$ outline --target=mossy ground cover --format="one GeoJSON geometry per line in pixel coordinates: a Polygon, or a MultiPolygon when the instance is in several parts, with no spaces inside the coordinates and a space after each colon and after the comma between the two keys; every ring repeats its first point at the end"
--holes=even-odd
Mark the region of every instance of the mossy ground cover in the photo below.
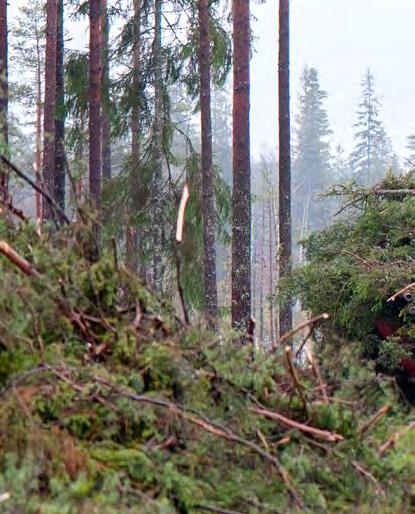
{"type": "MultiPolygon", "coordinates": [[[[51,235],[39,235],[29,222],[13,228],[0,224],[0,239],[30,266],[26,272],[4,255],[0,257],[0,509],[3,513],[101,513],[292,513],[406,513],[414,511],[415,431],[408,430],[412,417],[390,377],[379,377],[356,350],[360,343],[340,344],[341,334],[327,344],[336,351],[315,352],[320,365],[321,380],[305,365],[296,366],[295,376],[289,370],[284,344],[274,354],[259,350],[253,359],[250,345],[241,348],[232,333],[211,334],[199,326],[184,326],[167,299],[154,294],[124,267],[112,246],[92,260],[88,227],[75,224],[51,235]]],[[[357,264],[345,257],[345,265],[351,268],[357,264]]],[[[393,279],[388,287],[393,289],[401,284],[393,279]]],[[[330,312],[330,305],[322,300],[321,307],[330,312]]],[[[329,265],[324,270],[331,277],[329,265]]]]}

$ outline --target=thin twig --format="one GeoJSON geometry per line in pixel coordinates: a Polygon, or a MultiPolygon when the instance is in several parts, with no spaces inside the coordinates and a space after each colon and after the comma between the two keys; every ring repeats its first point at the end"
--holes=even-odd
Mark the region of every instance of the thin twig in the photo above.
{"type": "Polygon", "coordinates": [[[303,386],[300,381],[292,359],[292,350],[290,346],[285,347],[285,355],[286,359],[287,369],[289,373],[292,378],[293,386],[297,391],[300,397],[303,404],[304,411],[306,412],[307,416],[309,416],[309,409],[303,386]]]}
{"type": "Polygon", "coordinates": [[[328,404],[329,402],[327,394],[327,386],[323,381],[320,372],[318,364],[311,349],[312,348],[306,348],[305,353],[308,360],[312,368],[313,374],[316,380],[319,387],[320,392],[323,398],[324,403],[328,404]]]}
{"type": "Polygon", "coordinates": [[[382,444],[379,450],[379,453],[382,458],[386,452],[391,448],[394,447],[398,440],[407,433],[412,430],[415,429],[415,421],[412,421],[410,424],[390,437],[386,442],[382,444]]]}
{"type": "Polygon", "coordinates": [[[356,461],[352,461],[352,466],[361,474],[370,480],[376,487],[377,491],[381,493],[381,494],[385,494],[384,490],[374,476],[366,469],[359,463],[356,461]]]}

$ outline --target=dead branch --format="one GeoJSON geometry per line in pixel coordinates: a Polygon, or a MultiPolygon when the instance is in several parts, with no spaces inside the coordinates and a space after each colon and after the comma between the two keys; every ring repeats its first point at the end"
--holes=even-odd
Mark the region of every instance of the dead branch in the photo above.
{"type": "Polygon", "coordinates": [[[378,490],[381,494],[385,494],[384,490],[374,476],[366,469],[360,464],[356,461],[352,461],[352,466],[362,475],[370,480],[376,486],[377,492],[378,490]]]}
{"type": "Polygon", "coordinates": [[[209,512],[221,514],[244,514],[238,511],[229,510],[218,507],[207,505],[203,505],[199,504],[195,506],[197,509],[202,510],[209,512]]]}
{"type": "Polygon", "coordinates": [[[297,391],[300,397],[303,404],[304,411],[306,412],[307,416],[309,416],[309,409],[306,398],[303,386],[300,381],[292,359],[292,350],[290,346],[285,347],[285,353],[287,369],[292,379],[293,385],[297,391]]]}
{"type": "Polygon", "coordinates": [[[176,242],[181,243],[183,239],[184,223],[184,219],[186,207],[190,195],[189,190],[187,184],[185,184],[182,194],[178,213],[176,233],[176,242]]]}
{"type": "Polygon", "coordinates": [[[409,425],[404,428],[396,433],[392,436],[384,443],[383,443],[379,449],[379,453],[382,458],[386,452],[390,449],[395,446],[399,439],[407,433],[412,430],[415,429],[415,421],[412,421],[409,425]]]}
{"type": "Polygon", "coordinates": [[[358,430],[358,432],[361,438],[363,438],[367,431],[373,426],[377,424],[379,420],[389,412],[391,406],[387,404],[386,404],[378,410],[370,420],[362,425],[358,430]]]}
{"type": "Polygon", "coordinates": [[[289,428],[293,428],[305,433],[310,434],[317,438],[330,442],[336,442],[344,440],[343,436],[339,434],[332,432],[315,428],[298,422],[290,419],[282,415],[275,412],[264,409],[260,409],[256,407],[250,407],[249,410],[257,414],[279,422],[285,426],[289,428]]]}
{"type": "Polygon", "coordinates": [[[4,255],[7,259],[20,269],[25,275],[30,276],[35,276],[36,278],[40,278],[40,275],[30,263],[24,258],[17,253],[9,244],[4,241],[0,241],[0,253],[4,255]]]}
{"type": "Polygon", "coordinates": [[[270,353],[275,353],[275,352],[280,344],[289,339],[298,332],[306,327],[315,326],[319,321],[326,320],[330,318],[330,314],[324,312],[323,314],[316,316],[313,318],[302,323],[286,334],[280,337],[271,348],[270,353]]]}
{"type": "Polygon", "coordinates": [[[313,373],[318,385],[321,395],[323,398],[324,403],[328,404],[329,402],[327,394],[327,385],[323,382],[318,364],[311,349],[312,348],[306,348],[305,353],[308,360],[311,366],[313,373]]]}
{"type": "Polygon", "coordinates": [[[59,214],[58,218],[62,219],[65,223],[70,224],[70,221],[66,214],[54,200],[50,194],[44,189],[38,185],[28,176],[23,172],[3,155],[1,155],[0,158],[5,163],[7,167],[11,170],[18,176],[30,185],[31,187],[45,198],[51,206],[53,211],[59,214]]]}
{"type": "Polygon", "coordinates": [[[410,290],[414,288],[415,288],[415,282],[412,283],[404,287],[398,291],[389,298],[388,298],[387,302],[393,302],[400,296],[410,290]]]}
{"type": "Polygon", "coordinates": [[[176,241],[178,246],[176,254],[176,260],[177,282],[178,290],[184,318],[186,324],[190,324],[190,320],[188,312],[185,301],[181,278],[181,261],[180,246],[182,242],[183,237],[184,225],[184,219],[187,202],[190,196],[189,191],[187,184],[185,184],[182,194],[180,203],[179,207],[177,223],[176,234],[176,241]]]}
{"type": "Polygon", "coordinates": [[[352,257],[370,269],[374,268],[373,267],[373,265],[365,259],[347,250],[342,250],[341,253],[352,257]]]}

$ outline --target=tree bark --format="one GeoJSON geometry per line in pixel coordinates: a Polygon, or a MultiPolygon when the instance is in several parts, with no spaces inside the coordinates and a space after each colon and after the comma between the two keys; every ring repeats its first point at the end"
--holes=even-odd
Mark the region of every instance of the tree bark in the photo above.
{"type": "Polygon", "coordinates": [[[270,272],[269,281],[269,304],[270,326],[270,337],[271,345],[276,337],[277,339],[277,334],[274,333],[274,308],[273,304],[274,284],[273,276],[274,268],[273,239],[273,229],[272,204],[272,196],[269,200],[268,208],[269,220],[269,274],[270,272]]]}
{"type": "MultiPolygon", "coordinates": [[[[53,198],[55,197],[55,186],[54,182],[55,174],[55,156],[56,152],[55,137],[56,95],[56,73],[57,51],[58,0],[47,0],[46,43],[45,74],[44,126],[43,165],[43,177],[44,187],[53,198]]],[[[43,197],[43,217],[47,220],[52,219],[53,213],[50,203],[43,197]]]]}
{"type": "Polygon", "coordinates": [[[55,170],[54,174],[55,190],[55,198],[58,205],[65,211],[65,152],[64,148],[65,130],[64,107],[64,15],[64,4],[63,0],[58,0],[57,31],[56,73],[56,105],[55,128],[55,170]]]}
{"type": "Polygon", "coordinates": [[[155,0],[154,4],[155,8],[154,55],[154,79],[155,101],[154,131],[153,135],[154,147],[154,182],[153,180],[154,202],[153,255],[153,280],[155,291],[162,291],[162,225],[163,219],[162,200],[161,196],[162,190],[163,150],[163,78],[162,74],[163,70],[162,55],[162,30],[161,26],[162,16],[162,0],[155,0]]]}
{"type": "MultiPolygon", "coordinates": [[[[279,279],[290,275],[292,268],[292,241],[291,218],[291,148],[290,125],[290,62],[289,39],[289,0],[280,0],[279,7],[279,56],[278,79],[279,117],[279,279]]],[[[288,332],[292,329],[292,302],[288,301],[279,308],[279,337],[288,332]]]]}
{"type": "Polygon", "coordinates": [[[251,313],[251,264],[250,260],[251,248],[251,225],[250,164],[249,103],[250,81],[249,67],[250,51],[250,11],[249,0],[234,0],[233,7],[233,41],[234,51],[233,74],[233,218],[232,241],[232,326],[236,329],[243,330],[247,329],[251,313]]]}
{"type": "Polygon", "coordinates": [[[202,172],[202,201],[204,248],[204,278],[205,310],[210,328],[216,329],[217,310],[216,256],[215,239],[215,204],[212,163],[212,132],[211,109],[211,58],[209,28],[209,0],[199,0],[199,60],[200,82],[201,128],[202,172]]]}
{"type": "MultiPolygon", "coordinates": [[[[137,213],[140,208],[139,202],[140,194],[139,169],[141,155],[140,135],[141,137],[140,110],[140,100],[139,96],[141,87],[141,79],[140,75],[141,63],[141,9],[142,0],[133,0],[133,37],[132,60],[133,73],[132,76],[132,84],[134,95],[131,118],[131,133],[132,137],[131,152],[132,157],[130,177],[132,181],[130,185],[131,189],[130,210],[128,214],[129,218],[133,217],[137,213]]],[[[129,221],[126,236],[126,242],[127,264],[131,270],[137,272],[138,268],[139,236],[137,224],[129,221]]]]}
{"type": "Polygon", "coordinates": [[[107,4],[107,0],[102,0],[102,36],[103,40],[102,63],[102,90],[103,94],[102,125],[102,177],[104,181],[109,181],[112,177],[111,130],[109,111],[110,107],[110,78],[109,74],[110,70],[109,61],[109,20],[107,4]]]}
{"type": "MultiPolygon", "coordinates": [[[[36,108],[37,112],[36,121],[36,143],[35,166],[35,177],[37,186],[41,187],[42,183],[41,171],[42,165],[42,81],[41,58],[41,52],[40,43],[41,37],[38,26],[36,26],[35,42],[36,46],[36,59],[37,57],[36,70],[37,91],[36,108]]],[[[42,201],[40,193],[36,190],[36,217],[39,221],[43,219],[42,208],[42,201]]]]}
{"type": "Polygon", "coordinates": [[[91,198],[95,206],[99,209],[100,205],[101,187],[101,54],[102,48],[101,25],[101,0],[90,0],[89,5],[90,34],[89,53],[89,186],[91,198]]]}
{"type": "MultiPolygon", "coordinates": [[[[7,9],[7,0],[0,0],[0,116],[1,148],[2,153],[8,155],[8,32],[7,9]]],[[[7,172],[2,170],[0,173],[0,187],[5,200],[7,200],[8,190],[8,176],[7,172]]]]}

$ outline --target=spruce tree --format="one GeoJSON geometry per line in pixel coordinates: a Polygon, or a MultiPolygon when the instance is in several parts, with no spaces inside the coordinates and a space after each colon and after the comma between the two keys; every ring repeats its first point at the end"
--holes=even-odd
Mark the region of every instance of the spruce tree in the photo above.
{"type": "Polygon", "coordinates": [[[374,78],[369,68],[361,84],[362,88],[362,97],[358,108],[357,117],[355,139],[355,148],[351,155],[350,161],[353,172],[359,182],[366,184],[373,183],[380,178],[391,164],[393,155],[391,142],[387,135],[380,117],[381,104],[375,93],[374,78]]]}
{"type": "Polygon", "coordinates": [[[293,166],[293,185],[296,192],[294,205],[295,226],[298,234],[301,238],[311,229],[321,228],[326,222],[327,214],[324,210],[324,205],[318,195],[325,191],[330,182],[332,173],[329,140],[331,133],[329,126],[328,117],[324,104],[327,95],[320,86],[318,73],[316,69],[306,67],[303,72],[296,131],[295,132],[296,138],[294,151],[295,155],[293,166]]]}

